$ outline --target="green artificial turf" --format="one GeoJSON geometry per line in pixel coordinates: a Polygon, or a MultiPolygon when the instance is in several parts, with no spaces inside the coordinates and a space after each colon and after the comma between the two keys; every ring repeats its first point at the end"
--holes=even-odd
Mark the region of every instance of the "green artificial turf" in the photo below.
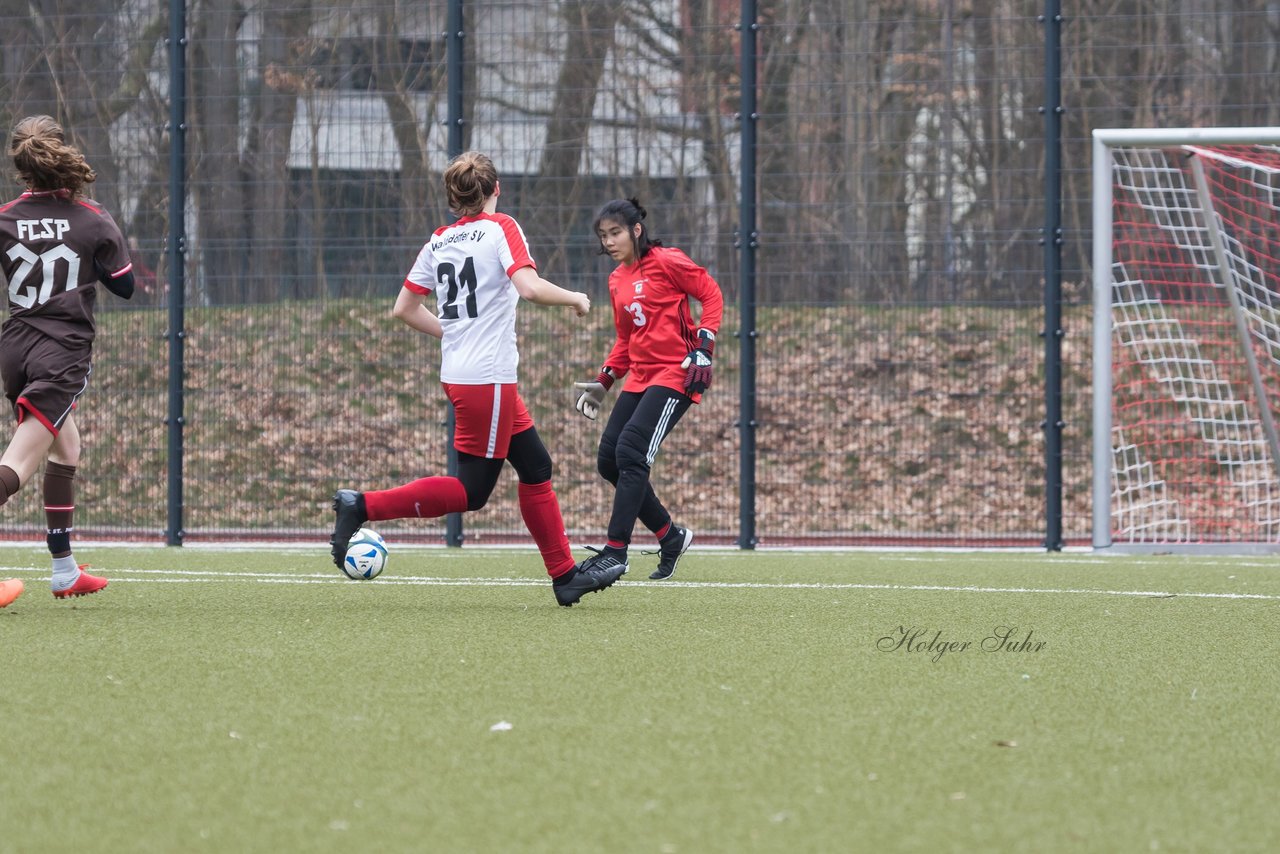
{"type": "Polygon", "coordinates": [[[0,613],[0,852],[376,851],[685,852],[788,851],[1267,851],[1280,833],[1273,802],[1280,779],[1277,712],[1280,573],[1273,560],[940,552],[690,552],[673,582],[648,582],[653,557],[634,556],[629,579],[571,609],[556,607],[535,551],[398,549],[376,582],[344,582],[326,562],[325,550],[78,549],[112,585],[93,597],[57,602],[49,595],[43,554],[10,548],[0,575],[24,578],[26,594],[0,613]]]}

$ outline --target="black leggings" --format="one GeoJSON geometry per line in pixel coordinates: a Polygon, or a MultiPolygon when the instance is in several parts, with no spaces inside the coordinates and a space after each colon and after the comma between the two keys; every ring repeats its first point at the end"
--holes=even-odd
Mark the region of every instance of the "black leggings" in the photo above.
{"type": "Polygon", "coordinates": [[[670,514],[657,497],[650,483],[650,471],[661,443],[692,404],[691,399],[679,391],[654,385],[643,392],[624,392],[620,394],[601,437],[597,461],[600,474],[615,486],[614,502],[608,528],[608,539],[613,542],[629,543],[637,517],[655,535],[671,522],[670,514]]]}
{"type": "Polygon", "coordinates": [[[509,462],[516,471],[520,482],[528,484],[539,484],[550,480],[552,476],[552,459],[534,427],[511,436],[508,454],[505,459],[480,457],[459,451],[458,479],[462,483],[467,495],[467,510],[474,511],[484,507],[493,491],[505,462],[509,462]]]}

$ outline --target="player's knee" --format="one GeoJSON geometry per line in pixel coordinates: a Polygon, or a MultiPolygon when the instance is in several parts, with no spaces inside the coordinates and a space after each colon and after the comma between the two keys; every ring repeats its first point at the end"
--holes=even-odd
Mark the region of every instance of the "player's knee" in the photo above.
{"type": "Polygon", "coordinates": [[[647,470],[650,466],[647,455],[647,444],[639,432],[625,431],[619,440],[615,453],[616,466],[619,472],[629,469],[641,468],[647,470]]]}
{"type": "Polygon", "coordinates": [[[81,453],[81,438],[78,427],[74,421],[68,419],[55,437],[49,449],[48,459],[59,464],[72,467],[78,466],[81,453]]]}
{"type": "Polygon", "coordinates": [[[616,484],[619,474],[618,466],[612,448],[610,454],[606,456],[603,452],[597,457],[597,469],[600,475],[609,482],[616,484]]]}
{"type": "Polygon", "coordinates": [[[78,466],[81,452],[81,444],[78,432],[65,430],[60,433],[51,446],[48,455],[48,459],[59,464],[72,467],[78,466]]]}
{"type": "Polygon", "coordinates": [[[530,484],[537,484],[550,481],[553,475],[553,463],[550,453],[538,435],[535,427],[512,436],[507,459],[515,470],[521,483],[530,484]]]}
{"type": "Polygon", "coordinates": [[[519,481],[526,484],[537,484],[546,482],[551,480],[553,475],[553,462],[549,453],[543,448],[540,453],[533,453],[522,459],[516,468],[519,481]]]}
{"type": "Polygon", "coordinates": [[[546,482],[551,480],[553,476],[553,466],[549,457],[546,461],[535,466],[528,467],[523,471],[519,473],[519,478],[522,483],[531,484],[537,484],[546,482]]]}
{"type": "Polygon", "coordinates": [[[75,468],[79,466],[79,448],[77,447],[73,453],[51,451],[48,457],[48,460],[68,467],[75,468]]]}
{"type": "Polygon", "coordinates": [[[485,506],[493,490],[494,480],[486,476],[488,472],[478,473],[471,467],[464,467],[459,473],[458,479],[461,484],[467,500],[466,509],[470,511],[479,510],[485,506]]]}

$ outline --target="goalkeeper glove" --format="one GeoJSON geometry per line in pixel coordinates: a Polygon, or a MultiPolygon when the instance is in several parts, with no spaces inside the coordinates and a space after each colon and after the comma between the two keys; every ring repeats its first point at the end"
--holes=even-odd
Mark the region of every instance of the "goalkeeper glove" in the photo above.
{"type": "Polygon", "coordinates": [[[574,384],[576,389],[580,390],[575,403],[575,408],[584,416],[590,420],[596,420],[601,405],[607,392],[613,384],[615,377],[611,369],[605,366],[600,372],[596,380],[588,382],[578,382],[574,384]]]}
{"type": "Polygon", "coordinates": [[[684,382],[685,392],[690,396],[705,392],[710,386],[712,382],[712,353],[715,341],[714,332],[704,329],[699,331],[699,339],[697,347],[690,352],[681,363],[681,367],[687,370],[684,382]]]}

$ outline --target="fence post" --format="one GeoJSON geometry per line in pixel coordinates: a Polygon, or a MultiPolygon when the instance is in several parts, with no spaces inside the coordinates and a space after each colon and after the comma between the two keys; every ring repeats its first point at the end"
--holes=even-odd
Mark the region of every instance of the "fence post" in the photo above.
{"type": "MultiPolygon", "coordinates": [[[[447,94],[448,154],[451,158],[463,153],[463,109],[464,54],[463,49],[464,29],[463,0],[449,0],[446,33],[447,94]]],[[[450,402],[447,417],[447,475],[457,477],[459,473],[458,453],[454,445],[456,425],[456,410],[450,402]]],[[[461,547],[464,537],[462,513],[454,512],[446,515],[446,546],[461,547]]]]}
{"type": "Polygon", "coordinates": [[[1042,19],[1045,25],[1045,105],[1040,109],[1045,118],[1045,225],[1040,239],[1044,249],[1044,290],[1045,324],[1043,333],[1045,350],[1045,419],[1041,426],[1045,432],[1045,493],[1046,533],[1044,544],[1045,550],[1058,551],[1062,550],[1062,432],[1064,425],[1061,408],[1061,340],[1064,333],[1061,327],[1061,254],[1062,236],[1060,194],[1061,176],[1061,27],[1060,0],[1046,0],[1046,10],[1042,19]]]}
{"type": "Polygon", "coordinates": [[[738,245],[741,253],[739,295],[740,317],[740,400],[739,427],[741,447],[739,492],[740,512],[738,546],[743,549],[753,549],[758,542],[755,525],[756,417],[756,324],[755,263],[759,237],[756,224],[756,134],[758,118],[757,105],[757,3],[753,0],[742,0],[740,29],[741,137],[740,219],[738,234],[738,245]]]}
{"type": "Polygon", "coordinates": [[[170,65],[169,95],[170,99],[169,132],[170,140],[169,217],[167,241],[168,269],[168,402],[167,423],[168,467],[166,544],[180,547],[183,542],[184,483],[183,478],[184,461],[185,285],[185,223],[186,185],[185,164],[186,104],[186,29],[185,0],[169,0],[170,33],[168,41],[170,65]]]}

